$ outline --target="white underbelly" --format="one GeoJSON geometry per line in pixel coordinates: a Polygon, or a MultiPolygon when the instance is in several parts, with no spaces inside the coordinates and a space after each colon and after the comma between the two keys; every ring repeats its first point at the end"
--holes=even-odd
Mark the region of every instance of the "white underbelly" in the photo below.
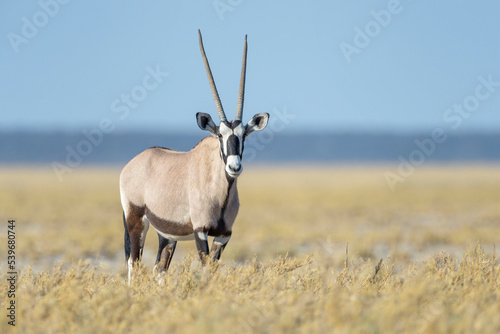
{"type": "Polygon", "coordinates": [[[172,235],[160,232],[161,231],[157,231],[161,236],[167,239],[175,241],[181,241],[194,240],[194,234],[192,234],[181,236],[172,235]]]}

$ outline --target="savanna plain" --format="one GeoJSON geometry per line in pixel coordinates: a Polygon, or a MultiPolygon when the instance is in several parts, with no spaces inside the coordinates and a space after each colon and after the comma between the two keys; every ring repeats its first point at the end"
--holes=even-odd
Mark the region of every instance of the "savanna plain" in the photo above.
{"type": "Polygon", "coordinates": [[[118,184],[119,168],[80,168],[66,175],[60,183],[52,170],[31,168],[0,168],[0,229],[1,333],[289,333],[500,333],[500,267],[497,255],[500,242],[500,165],[421,167],[391,191],[383,175],[387,171],[396,171],[394,166],[333,166],[314,167],[248,166],[238,181],[241,206],[231,239],[220,262],[201,267],[193,241],[179,242],[169,271],[161,283],[153,272],[158,237],[152,228],[148,232],[142,265],[138,268],[133,284],[128,286],[123,247],[123,227],[118,184]],[[16,263],[18,274],[16,289],[16,327],[8,325],[7,242],[8,219],[16,219],[16,263]]]}

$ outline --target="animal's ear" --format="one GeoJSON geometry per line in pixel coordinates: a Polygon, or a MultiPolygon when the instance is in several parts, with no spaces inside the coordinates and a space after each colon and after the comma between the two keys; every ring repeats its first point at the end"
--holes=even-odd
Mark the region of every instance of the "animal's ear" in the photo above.
{"type": "Polygon", "coordinates": [[[260,113],[255,115],[254,115],[252,119],[247,124],[245,132],[245,136],[249,135],[251,132],[263,130],[267,125],[269,120],[270,115],[267,113],[260,113]]]}
{"type": "Polygon", "coordinates": [[[201,130],[208,131],[213,135],[211,136],[217,137],[217,127],[214,123],[210,115],[206,113],[204,113],[198,112],[196,115],[197,123],[201,130]]]}

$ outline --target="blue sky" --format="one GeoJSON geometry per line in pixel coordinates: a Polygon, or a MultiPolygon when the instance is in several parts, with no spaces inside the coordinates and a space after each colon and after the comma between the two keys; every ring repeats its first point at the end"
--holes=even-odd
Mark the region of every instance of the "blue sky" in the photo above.
{"type": "Polygon", "coordinates": [[[38,1],[3,1],[0,5],[0,131],[20,129],[49,131],[90,129],[109,119],[119,131],[198,131],[194,113],[201,111],[216,114],[198,45],[197,28],[202,30],[206,50],[226,113],[231,119],[235,113],[244,35],[248,34],[248,54],[247,83],[244,120],[259,112],[284,113],[294,116],[286,124],[287,130],[327,131],[421,131],[442,127],[462,131],[491,131],[497,129],[500,122],[500,79],[499,1],[463,1],[433,2],[412,0],[367,2],[355,1],[250,1],[246,0],[196,1],[114,1],[42,0],[38,1]],[[150,72],[165,72],[155,80],[150,72]],[[461,114],[453,105],[462,105],[461,114]],[[123,96],[129,96],[128,105],[123,96]]]}

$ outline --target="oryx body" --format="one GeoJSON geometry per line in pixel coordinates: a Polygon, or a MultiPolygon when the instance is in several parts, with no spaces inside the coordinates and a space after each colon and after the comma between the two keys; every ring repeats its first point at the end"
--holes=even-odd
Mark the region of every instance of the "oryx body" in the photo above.
{"type": "Polygon", "coordinates": [[[262,130],[267,124],[269,117],[267,113],[256,114],[246,126],[242,122],[246,64],[246,37],[244,52],[238,104],[235,120],[231,122],[227,120],[221,104],[204,50],[200,33],[200,47],[220,120],[220,125],[216,126],[209,114],[201,113],[196,114],[198,126],[203,130],[209,131],[212,136],[202,139],[190,152],[180,152],[165,148],[155,147],[146,150],[135,157],[123,168],[120,177],[120,193],[123,210],[125,233],[125,253],[129,266],[129,282],[134,261],[140,260],[149,224],[158,232],[159,248],[156,262],[160,272],[167,270],[178,240],[195,240],[202,261],[209,252],[207,236],[214,236],[212,250],[213,258],[217,260],[230,238],[234,222],[238,212],[239,204],[236,179],[242,172],[241,160],[246,136],[252,132],[262,130]]]}

